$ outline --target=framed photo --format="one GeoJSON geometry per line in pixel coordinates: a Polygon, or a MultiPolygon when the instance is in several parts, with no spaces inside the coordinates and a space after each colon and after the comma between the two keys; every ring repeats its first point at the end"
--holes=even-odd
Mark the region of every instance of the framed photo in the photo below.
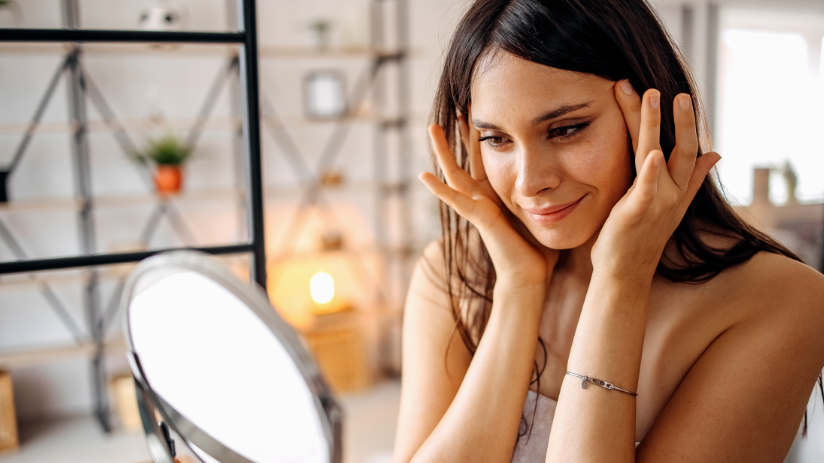
{"type": "Polygon", "coordinates": [[[345,115],[347,110],[345,81],[342,73],[335,70],[317,70],[309,73],[306,77],[304,83],[304,93],[305,111],[308,118],[320,120],[338,119],[345,115]]]}

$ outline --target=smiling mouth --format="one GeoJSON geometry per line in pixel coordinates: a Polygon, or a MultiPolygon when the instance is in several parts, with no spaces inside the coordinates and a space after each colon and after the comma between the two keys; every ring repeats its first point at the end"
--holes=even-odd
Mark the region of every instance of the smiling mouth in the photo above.
{"type": "Polygon", "coordinates": [[[567,204],[551,207],[541,208],[525,209],[532,219],[538,223],[545,224],[555,223],[561,220],[573,212],[586,195],[573,202],[567,204]]]}

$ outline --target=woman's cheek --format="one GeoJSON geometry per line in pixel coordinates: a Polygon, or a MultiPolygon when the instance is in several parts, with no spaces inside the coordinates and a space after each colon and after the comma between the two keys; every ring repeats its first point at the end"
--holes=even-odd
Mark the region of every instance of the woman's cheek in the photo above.
{"type": "Polygon", "coordinates": [[[566,174],[577,182],[588,185],[600,191],[603,187],[604,183],[608,178],[613,166],[608,161],[608,153],[604,153],[604,147],[597,143],[588,142],[590,143],[581,143],[569,149],[561,159],[565,160],[564,170],[566,174]]]}
{"type": "Polygon", "coordinates": [[[631,169],[632,157],[627,144],[626,136],[622,137],[619,133],[599,138],[598,143],[593,143],[589,146],[585,155],[581,155],[579,169],[590,173],[592,184],[601,194],[609,197],[611,202],[617,202],[626,192],[632,182],[632,173],[631,169]]]}
{"type": "Polygon", "coordinates": [[[509,161],[495,156],[491,156],[482,152],[482,158],[484,169],[491,186],[505,204],[511,209],[510,198],[510,194],[516,180],[517,172],[513,170],[514,168],[509,161]]]}

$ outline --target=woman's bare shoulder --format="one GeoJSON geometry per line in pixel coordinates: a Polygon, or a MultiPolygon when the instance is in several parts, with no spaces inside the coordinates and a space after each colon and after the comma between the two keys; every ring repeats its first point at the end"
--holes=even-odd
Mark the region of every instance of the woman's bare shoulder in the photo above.
{"type": "Polygon", "coordinates": [[[724,299],[734,296],[738,303],[734,304],[744,318],[768,318],[807,315],[824,319],[824,275],[804,264],[786,256],[769,252],[759,252],[746,262],[726,270],[713,280],[713,292],[725,295],[724,299]]]}
{"type": "Polygon", "coordinates": [[[435,240],[428,244],[423,250],[416,264],[410,285],[410,291],[423,291],[427,293],[437,292],[438,293],[447,293],[446,276],[447,272],[443,252],[443,244],[441,240],[435,240]]]}
{"type": "Polygon", "coordinates": [[[424,249],[415,266],[410,285],[407,300],[407,306],[415,302],[427,301],[430,305],[448,307],[449,303],[448,294],[448,289],[446,285],[446,270],[442,244],[441,240],[435,240],[428,244],[424,249]]]}
{"type": "Polygon", "coordinates": [[[729,331],[759,333],[770,332],[779,337],[794,337],[818,351],[824,363],[824,342],[820,341],[824,329],[824,276],[808,266],[783,255],[767,252],[759,252],[744,263],[728,268],[707,282],[696,284],[672,282],[659,277],[652,293],[650,323],[664,336],[685,336],[677,339],[690,339],[677,345],[682,346],[685,362],[683,366],[687,367],[724,333],[729,331]]]}
{"type": "Polygon", "coordinates": [[[817,376],[824,364],[824,341],[821,336],[824,331],[824,276],[810,267],[786,256],[768,252],[759,252],[746,262],[724,271],[705,285],[706,294],[701,299],[707,303],[702,307],[696,307],[692,315],[700,315],[691,321],[690,326],[713,326],[705,333],[712,335],[703,339],[708,346],[719,343],[721,338],[735,339],[743,345],[758,346],[764,362],[774,357],[793,364],[797,368],[794,374],[817,376]]]}
{"type": "Polygon", "coordinates": [[[679,325],[678,350],[666,350],[667,367],[676,366],[677,373],[669,378],[675,386],[662,402],[666,404],[660,413],[649,413],[656,418],[645,436],[644,457],[661,456],[679,446],[702,445],[709,454],[720,455],[740,448],[735,442],[745,443],[752,454],[771,455],[786,455],[802,417],[812,389],[824,363],[824,277],[812,268],[785,256],[761,251],[744,263],[728,268],[709,281],[698,285],[672,283],[670,289],[684,291],[671,301],[689,300],[679,325]]]}

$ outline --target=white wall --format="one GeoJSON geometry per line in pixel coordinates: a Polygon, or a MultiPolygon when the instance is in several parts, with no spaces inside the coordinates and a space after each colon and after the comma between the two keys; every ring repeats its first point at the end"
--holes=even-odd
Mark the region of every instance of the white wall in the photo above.
{"type": "MultiPolygon", "coordinates": [[[[169,130],[183,137],[225,59],[219,55],[182,51],[178,53],[165,52],[88,53],[83,63],[136,143],[169,130]]],[[[78,228],[72,198],[75,194],[67,120],[69,103],[65,84],[60,84],[44,117],[44,121],[10,183],[11,204],[0,207],[0,217],[18,238],[29,257],[54,257],[79,253],[78,228]]],[[[235,207],[233,191],[237,174],[232,156],[232,138],[226,122],[232,111],[228,88],[224,90],[214,111],[215,121],[208,126],[186,171],[185,193],[176,202],[201,246],[243,241],[242,211],[235,207]]],[[[155,203],[133,162],[126,158],[109,132],[94,122],[89,136],[94,194],[100,198],[95,212],[99,252],[121,251],[133,247],[155,203]]],[[[339,57],[314,59],[262,58],[260,66],[261,88],[288,125],[295,142],[313,167],[332,130],[332,124],[309,124],[303,118],[301,85],[304,74],[311,69],[332,68],[345,72],[349,91],[368,63],[368,58],[339,57]]],[[[261,0],[258,7],[260,47],[306,47],[306,23],[317,18],[328,18],[338,22],[332,36],[333,47],[364,47],[369,36],[367,0],[315,0],[308,2],[261,0]]],[[[437,75],[433,70],[442,52],[442,43],[461,8],[451,1],[410,1],[411,47],[414,172],[430,167],[424,139],[425,123],[437,75]]],[[[4,48],[0,52],[0,163],[8,162],[36,105],[61,58],[58,50],[40,47],[33,51],[4,48]]],[[[13,370],[19,418],[25,421],[47,416],[86,412],[91,409],[90,371],[85,359],[74,357],[52,363],[13,370]]],[[[33,284],[18,276],[0,278],[0,352],[70,344],[72,339],[33,284]]],[[[341,156],[334,166],[344,173],[351,187],[329,193],[350,246],[370,243],[373,238],[374,195],[358,185],[372,178],[372,124],[357,121],[341,147],[341,156]]],[[[299,194],[298,181],[268,132],[263,133],[266,185],[275,192],[267,200],[267,242],[270,254],[282,250],[282,236],[299,194]]],[[[80,0],[82,26],[90,28],[135,28],[140,11],[149,1],[80,0]]],[[[0,12],[0,27],[61,27],[60,0],[27,0],[20,3],[23,17],[16,21],[8,12],[0,12]]],[[[83,274],[77,271],[51,272],[47,277],[77,325],[85,328],[81,290],[83,274]]],[[[227,9],[224,0],[182,0],[190,15],[190,30],[227,30],[227,9]]],[[[417,248],[437,234],[435,203],[415,184],[411,204],[417,248]]],[[[165,221],[150,246],[162,247],[184,244],[165,221]]],[[[103,304],[108,303],[117,279],[106,273],[101,291],[103,304]]],[[[11,250],[0,241],[0,260],[12,260],[11,250]]],[[[299,248],[316,246],[316,237],[303,236],[299,248]]],[[[89,104],[89,119],[100,122],[100,114],[89,104]]],[[[126,368],[117,354],[110,359],[116,369],[126,368]]],[[[119,320],[110,336],[118,337],[119,320]]]]}

